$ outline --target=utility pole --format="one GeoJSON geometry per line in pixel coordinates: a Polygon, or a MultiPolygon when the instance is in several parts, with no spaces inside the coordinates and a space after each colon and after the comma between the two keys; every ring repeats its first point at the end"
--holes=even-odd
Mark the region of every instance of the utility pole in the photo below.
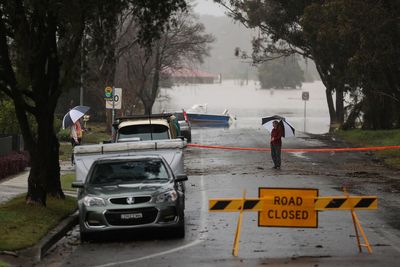
{"type": "Polygon", "coordinates": [[[116,135],[115,134],[115,130],[113,126],[113,125],[115,121],[115,86],[113,86],[112,89],[112,127],[111,125],[112,132],[112,136],[116,135]]]}
{"type": "Polygon", "coordinates": [[[85,54],[84,47],[85,31],[83,31],[83,35],[81,41],[80,59],[80,104],[82,107],[84,98],[83,89],[83,83],[84,81],[83,76],[84,62],[84,58],[85,54]]]}

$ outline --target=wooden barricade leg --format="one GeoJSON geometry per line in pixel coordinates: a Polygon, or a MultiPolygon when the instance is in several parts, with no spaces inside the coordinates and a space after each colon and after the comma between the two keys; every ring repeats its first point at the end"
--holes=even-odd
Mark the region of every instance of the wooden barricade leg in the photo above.
{"type": "Polygon", "coordinates": [[[362,250],[360,238],[357,225],[356,222],[355,216],[357,215],[355,213],[352,209],[351,213],[354,227],[356,235],[357,242],[360,254],[362,251],[362,250]]]}
{"type": "MultiPolygon", "coordinates": [[[[362,247],[366,247],[368,251],[371,255],[372,251],[372,249],[367,238],[359,220],[353,208],[351,211],[351,212],[353,223],[356,235],[358,247],[361,254],[362,250],[362,247]],[[362,236],[365,243],[363,245],[361,242],[359,233],[361,233],[362,236]]],[[[343,190],[347,198],[349,195],[345,187],[344,186],[343,190]]]]}
{"type": "Polygon", "coordinates": [[[366,247],[368,251],[371,255],[372,251],[372,249],[366,236],[359,220],[354,210],[350,211],[352,212],[353,221],[358,228],[363,238],[365,243],[363,244],[362,245],[358,239],[359,245],[359,249],[361,253],[361,247],[366,247]]]}
{"type": "Polygon", "coordinates": [[[232,252],[233,256],[237,257],[238,255],[239,246],[240,234],[242,220],[243,214],[244,205],[245,201],[246,191],[245,189],[243,192],[242,204],[240,208],[240,212],[238,220],[237,228],[235,236],[233,249],[232,252]]]}

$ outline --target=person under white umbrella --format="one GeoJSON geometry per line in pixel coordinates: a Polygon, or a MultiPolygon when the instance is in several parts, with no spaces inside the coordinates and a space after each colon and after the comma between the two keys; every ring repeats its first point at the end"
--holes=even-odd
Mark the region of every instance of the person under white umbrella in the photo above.
{"type": "MultiPolygon", "coordinates": [[[[81,144],[82,134],[82,128],[80,124],[79,119],[85,115],[85,114],[90,108],[86,106],[77,106],[72,109],[64,116],[62,124],[63,129],[70,127],[70,139],[72,147],[73,148],[76,146],[81,144]]],[[[71,159],[71,163],[74,164],[74,157],[72,152],[71,159]]]]}
{"type": "Polygon", "coordinates": [[[281,169],[281,152],[282,142],[281,137],[290,137],[295,135],[295,130],[283,117],[275,115],[270,117],[262,118],[262,125],[271,132],[271,138],[270,142],[271,150],[271,157],[274,164],[273,169],[281,169]]]}
{"type": "Polygon", "coordinates": [[[86,112],[90,109],[90,107],[84,106],[77,106],[73,108],[66,114],[65,115],[62,122],[62,128],[65,129],[71,126],[82,117],[84,116],[86,112]]]}
{"type": "Polygon", "coordinates": [[[279,121],[277,122],[281,125],[283,132],[283,133],[282,137],[286,137],[284,138],[290,137],[294,137],[295,135],[295,130],[294,128],[285,118],[278,115],[273,115],[275,116],[266,117],[262,118],[262,124],[264,128],[265,128],[270,132],[272,132],[273,126],[273,121],[279,121]]]}

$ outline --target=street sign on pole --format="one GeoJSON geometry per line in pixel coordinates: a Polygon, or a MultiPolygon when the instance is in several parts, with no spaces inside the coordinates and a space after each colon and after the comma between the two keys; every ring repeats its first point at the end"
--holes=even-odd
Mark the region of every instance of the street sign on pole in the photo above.
{"type": "Polygon", "coordinates": [[[112,100],[113,92],[113,88],[109,86],[105,88],[104,93],[104,99],[107,100],[112,100]]]}
{"type": "Polygon", "coordinates": [[[308,91],[304,91],[303,93],[302,91],[302,100],[307,101],[309,100],[309,92],[308,91]]]}
{"type": "Polygon", "coordinates": [[[114,109],[121,109],[122,107],[122,88],[114,88],[115,92],[114,93],[114,101],[111,100],[113,99],[112,96],[110,100],[106,100],[106,108],[108,109],[112,109],[113,107],[113,101],[114,103],[114,109]]]}
{"type": "Polygon", "coordinates": [[[303,91],[302,94],[302,99],[304,102],[304,127],[303,131],[306,132],[306,103],[309,99],[309,92],[307,91],[303,91]]]}

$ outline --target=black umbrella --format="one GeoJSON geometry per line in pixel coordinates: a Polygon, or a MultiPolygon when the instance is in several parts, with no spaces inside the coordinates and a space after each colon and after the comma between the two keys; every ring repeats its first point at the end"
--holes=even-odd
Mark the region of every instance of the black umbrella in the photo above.
{"type": "Polygon", "coordinates": [[[72,125],[84,115],[90,108],[86,106],[77,106],[72,109],[64,116],[62,124],[63,129],[65,129],[71,126],[72,125]]]}
{"type": "Polygon", "coordinates": [[[262,118],[262,125],[270,132],[272,132],[273,126],[273,121],[278,121],[281,126],[283,130],[283,137],[290,137],[295,136],[295,130],[293,126],[288,122],[287,122],[285,118],[278,115],[273,115],[275,116],[266,117],[262,118]]]}

